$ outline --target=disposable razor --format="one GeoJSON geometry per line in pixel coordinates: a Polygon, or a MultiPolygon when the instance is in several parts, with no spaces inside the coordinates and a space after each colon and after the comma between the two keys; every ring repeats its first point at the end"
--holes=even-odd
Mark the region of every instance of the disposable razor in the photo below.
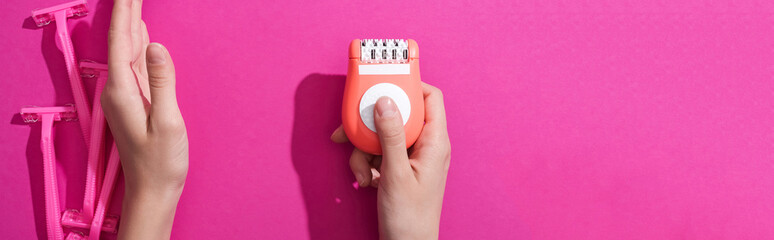
{"type": "Polygon", "coordinates": [[[111,148],[108,163],[106,169],[104,182],[101,189],[94,217],[90,224],[89,231],[89,235],[85,235],[80,232],[72,232],[67,236],[67,240],[83,240],[87,239],[92,240],[99,240],[101,231],[105,231],[105,224],[108,224],[106,216],[106,212],[111,200],[112,194],[114,190],[115,182],[120,169],[120,163],[118,151],[116,146],[114,143],[111,148]]]}
{"type": "Polygon", "coordinates": [[[347,136],[354,146],[365,152],[378,155],[382,152],[381,147],[374,123],[374,105],[380,97],[387,96],[395,102],[402,117],[406,139],[406,147],[413,145],[420,133],[424,123],[424,106],[419,69],[419,60],[418,45],[414,40],[392,39],[355,39],[350,43],[348,71],[343,97],[342,116],[343,128],[347,136]]]}
{"type": "MultiPolygon", "coordinates": [[[[89,226],[89,234],[88,239],[93,239],[98,240],[100,235],[101,231],[115,233],[118,225],[118,216],[107,215],[107,211],[115,188],[115,184],[120,168],[120,162],[117,147],[113,143],[109,153],[107,165],[104,172],[104,180],[101,186],[95,211],[89,226]]],[[[95,105],[93,115],[94,121],[98,121],[101,126],[101,133],[104,137],[106,122],[99,100],[107,78],[108,65],[89,62],[82,62],[81,64],[84,74],[88,74],[88,76],[97,78],[97,86],[95,92],[95,105]]],[[[97,177],[101,180],[101,175],[97,177]]],[[[102,169],[101,163],[99,168],[102,169]]],[[[95,196],[91,195],[92,199],[95,196]]]]}
{"type": "Polygon", "coordinates": [[[91,223],[88,239],[93,240],[99,240],[100,234],[105,228],[107,224],[113,224],[112,228],[114,229],[117,224],[117,216],[115,222],[109,222],[110,217],[106,217],[107,207],[108,209],[115,187],[115,183],[120,170],[120,163],[118,151],[114,142],[111,148],[105,172],[105,178],[102,186],[100,190],[100,193],[94,217],[91,223]]]}
{"type": "Polygon", "coordinates": [[[115,185],[115,182],[120,169],[120,163],[118,151],[116,145],[113,144],[110,151],[108,163],[105,172],[105,178],[101,189],[94,216],[87,228],[89,231],[89,235],[84,235],[84,233],[74,231],[67,235],[66,240],[99,240],[101,231],[115,233],[116,231],[118,217],[114,216],[106,216],[107,208],[109,207],[115,185]],[[106,228],[114,229],[111,231],[107,231],[106,228]]]}
{"type": "Polygon", "coordinates": [[[77,116],[76,109],[71,106],[59,106],[55,107],[33,107],[21,108],[20,114],[25,122],[28,123],[42,122],[40,145],[43,157],[44,185],[46,220],[46,227],[48,239],[53,239],[60,240],[64,238],[62,226],[59,220],[60,213],[60,206],[58,192],[58,187],[56,173],[56,161],[52,130],[54,121],[70,121],[77,120],[77,116]]]}
{"type": "MultiPolygon", "coordinates": [[[[76,209],[69,209],[64,212],[62,216],[62,225],[66,227],[82,229],[89,229],[94,215],[96,196],[98,190],[97,186],[102,183],[102,179],[104,172],[99,170],[104,169],[104,143],[106,123],[100,102],[101,93],[107,79],[107,65],[98,63],[88,60],[82,60],[80,63],[81,77],[91,79],[96,79],[96,85],[94,93],[91,131],[92,136],[89,145],[86,182],[84,194],[83,207],[80,211],[76,209]]],[[[111,232],[115,232],[118,220],[118,216],[107,216],[102,227],[102,231],[111,232]]]]}
{"type": "Polygon", "coordinates": [[[59,42],[58,47],[62,50],[64,57],[72,90],[82,133],[86,144],[88,145],[90,141],[90,131],[91,125],[90,108],[82,82],[78,70],[76,58],[67,25],[67,19],[70,18],[84,16],[88,14],[86,0],[78,0],[62,4],[47,8],[32,11],[32,18],[39,28],[46,25],[56,20],[57,38],[59,42]]]}

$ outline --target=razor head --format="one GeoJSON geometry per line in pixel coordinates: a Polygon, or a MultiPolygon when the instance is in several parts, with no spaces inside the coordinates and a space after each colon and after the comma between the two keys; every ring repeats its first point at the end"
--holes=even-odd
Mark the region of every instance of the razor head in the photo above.
{"type": "MultiPolygon", "coordinates": [[[[91,226],[92,220],[91,218],[87,218],[83,213],[76,209],[67,209],[62,215],[61,221],[63,226],[75,229],[84,229],[88,230],[91,226]]],[[[118,225],[119,216],[111,215],[106,215],[103,221],[102,228],[102,232],[115,233],[118,225]]]]}
{"type": "Polygon", "coordinates": [[[363,39],[360,43],[360,54],[361,52],[360,60],[365,63],[386,63],[390,64],[399,63],[406,63],[409,59],[408,41],[404,39],[363,39]]]}
{"type": "Polygon", "coordinates": [[[90,78],[99,77],[100,75],[108,70],[108,65],[106,64],[97,63],[97,62],[90,60],[81,60],[80,63],[81,77],[88,78],[90,78]]]}
{"type": "Polygon", "coordinates": [[[54,120],[57,121],[63,120],[66,121],[73,121],[77,120],[77,114],[74,106],[69,105],[67,106],[43,107],[26,107],[21,109],[20,114],[22,118],[25,123],[34,123],[40,121],[42,115],[49,114],[54,114],[54,120]]]}
{"type": "Polygon", "coordinates": [[[55,12],[65,11],[65,15],[67,18],[74,17],[84,16],[88,14],[87,4],[86,0],[78,0],[62,4],[47,8],[32,11],[32,17],[38,27],[44,26],[54,21],[55,21],[55,12]]]}
{"type": "Polygon", "coordinates": [[[64,240],[88,240],[89,238],[84,233],[77,231],[72,231],[66,236],[64,240]]]}

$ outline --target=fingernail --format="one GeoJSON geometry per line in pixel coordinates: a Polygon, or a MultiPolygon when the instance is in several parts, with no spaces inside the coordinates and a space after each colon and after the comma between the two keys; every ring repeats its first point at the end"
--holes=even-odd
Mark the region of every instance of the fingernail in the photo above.
{"type": "Polygon", "coordinates": [[[151,64],[164,64],[166,60],[165,54],[163,46],[157,43],[150,43],[148,47],[146,52],[148,61],[151,64]]]}
{"type": "Polygon", "coordinates": [[[396,115],[397,110],[397,106],[396,106],[391,98],[384,96],[380,98],[379,98],[376,103],[376,108],[377,114],[381,117],[392,117],[396,115]]]}

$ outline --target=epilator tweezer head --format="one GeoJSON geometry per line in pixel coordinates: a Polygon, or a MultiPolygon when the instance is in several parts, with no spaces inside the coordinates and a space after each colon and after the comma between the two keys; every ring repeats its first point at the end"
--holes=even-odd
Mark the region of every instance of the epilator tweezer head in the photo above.
{"type": "Polygon", "coordinates": [[[365,63],[403,63],[407,62],[409,58],[408,49],[408,44],[407,40],[401,39],[363,39],[361,42],[361,61],[365,63]]]}

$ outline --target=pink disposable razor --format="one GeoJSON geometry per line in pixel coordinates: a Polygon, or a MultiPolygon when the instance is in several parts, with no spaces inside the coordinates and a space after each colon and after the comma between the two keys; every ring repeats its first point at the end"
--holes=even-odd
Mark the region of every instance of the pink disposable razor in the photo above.
{"type": "Polygon", "coordinates": [[[59,240],[63,239],[63,231],[62,226],[59,220],[60,210],[56,172],[56,160],[52,135],[53,122],[63,120],[68,121],[77,120],[76,110],[71,106],[59,106],[57,107],[36,107],[22,108],[20,113],[25,123],[32,123],[41,121],[42,125],[41,130],[41,140],[40,145],[43,157],[44,165],[44,186],[46,210],[47,233],[48,239],[54,239],[59,240]]]}
{"type": "Polygon", "coordinates": [[[93,240],[99,240],[101,229],[104,231],[106,224],[111,224],[114,226],[108,226],[114,229],[117,224],[117,216],[115,222],[108,222],[108,218],[105,218],[108,206],[109,206],[114,189],[116,180],[119,172],[120,166],[119,156],[116,145],[113,143],[110,153],[107,166],[105,172],[105,177],[103,185],[100,192],[99,199],[93,220],[91,226],[88,239],[93,240]]]}
{"type": "MultiPolygon", "coordinates": [[[[107,79],[107,65],[87,60],[80,61],[81,71],[81,76],[85,78],[96,78],[96,85],[93,103],[92,122],[91,130],[92,136],[89,146],[89,150],[86,181],[82,211],[75,209],[69,209],[64,212],[62,216],[62,224],[66,227],[85,229],[89,229],[94,215],[94,207],[96,199],[97,187],[102,181],[102,175],[104,172],[100,171],[104,166],[104,135],[106,124],[99,99],[107,79]]],[[[109,216],[105,219],[102,231],[115,232],[118,219],[116,216],[109,216]]]]}
{"type": "MultiPolygon", "coordinates": [[[[87,239],[94,240],[99,240],[101,230],[104,231],[107,226],[104,225],[111,224],[116,225],[118,222],[108,223],[109,218],[105,218],[107,209],[110,203],[115,183],[120,167],[119,157],[116,145],[113,143],[110,153],[109,159],[106,170],[105,180],[100,193],[98,202],[93,220],[91,223],[88,236],[84,236],[83,233],[77,232],[72,232],[67,236],[66,240],[83,240],[87,239]]],[[[111,228],[115,229],[115,225],[111,228]]]]}
{"type": "Polygon", "coordinates": [[[90,228],[89,235],[85,237],[82,233],[76,232],[72,232],[67,236],[67,240],[82,240],[86,239],[95,240],[99,240],[101,231],[99,230],[105,231],[106,226],[108,219],[105,218],[107,209],[110,203],[115,183],[120,167],[119,157],[116,145],[114,143],[111,149],[108,163],[106,168],[105,179],[99,196],[99,200],[97,206],[93,220],[91,223],[90,228]]]}
{"type": "Polygon", "coordinates": [[[32,17],[39,28],[48,24],[52,21],[56,21],[58,44],[63,53],[73,94],[79,120],[85,143],[88,145],[90,141],[90,135],[91,121],[89,104],[87,101],[86,94],[77,68],[75,55],[71,39],[68,31],[67,22],[67,18],[74,17],[85,16],[88,12],[86,5],[86,0],[75,1],[39,10],[32,11],[32,17]]]}

